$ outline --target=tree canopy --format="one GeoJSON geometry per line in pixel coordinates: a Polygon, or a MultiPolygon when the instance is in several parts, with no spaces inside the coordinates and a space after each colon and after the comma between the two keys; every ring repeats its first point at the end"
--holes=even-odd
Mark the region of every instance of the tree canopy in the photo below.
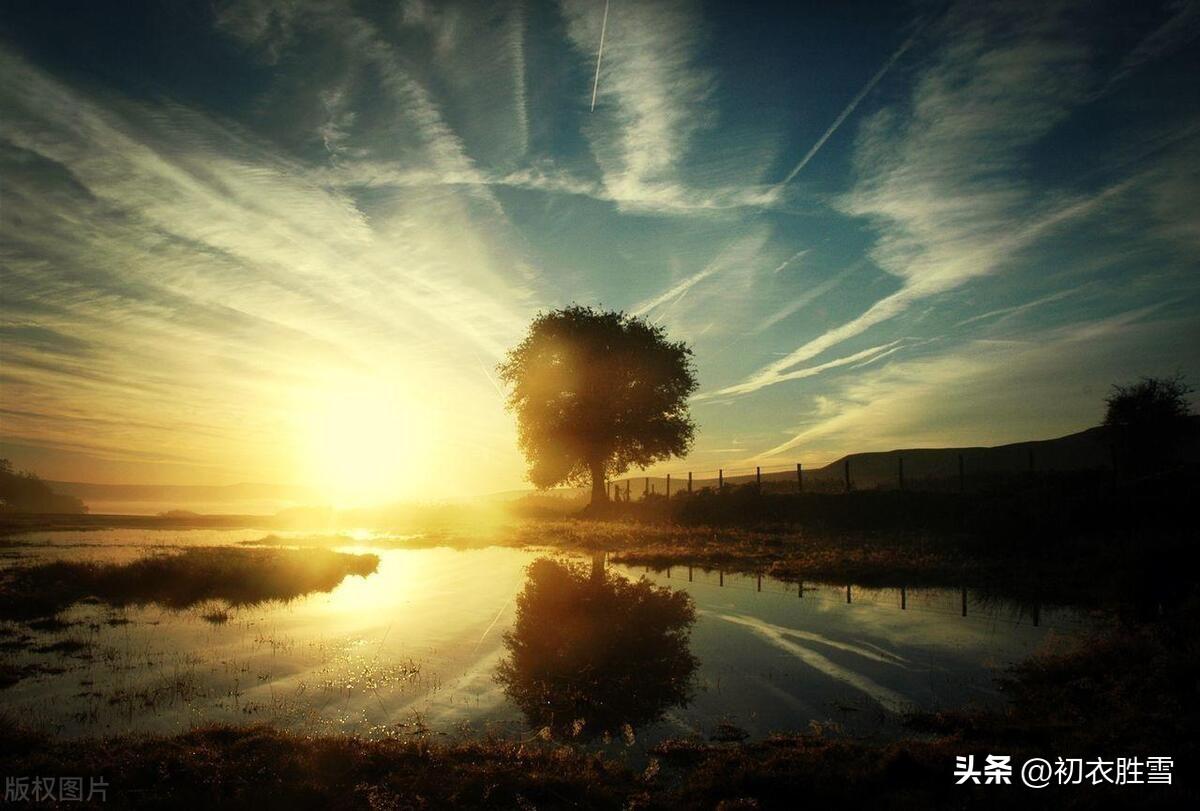
{"type": "Polygon", "coordinates": [[[1180,440],[1188,434],[1190,407],[1187,396],[1192,390],[1179,374],[1171,377],[1159,378],[1148,377],[1129,385],[1114,385],[1112,394],[1106,400],[1105,428],[1109,431],[1118,463],[1131,472],[1145,472],[1161,468],[1171,463],[1180,440]]]}
{"type": "Polygon", "coordinates": [[[519,444],[528,462],[528,479],[539,488],[592,481],[593,503],[607,498],[605,481],[630,469],[688,453],[694,438],[695,426],[688,411],[688,399],[698,386],[691,351],[684,343],[670,341],[661,327],[627,314],[574,305],[536,316],[524,340],[510,352],[499,368],[501,379],[511,387],[507,407],[517,415],[519,444]]]}

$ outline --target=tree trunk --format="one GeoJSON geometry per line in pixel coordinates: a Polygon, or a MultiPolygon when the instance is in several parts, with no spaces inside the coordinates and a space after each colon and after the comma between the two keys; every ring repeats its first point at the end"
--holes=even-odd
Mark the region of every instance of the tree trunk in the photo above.
{"type": "Polygon", "coordinates": [[[605,478],[605,466],[603,461],[593,461],[590,465],[590,470],[592,482],[592,488],[591,505],[597,505],[608,502],[607,484],[605,478]]]}

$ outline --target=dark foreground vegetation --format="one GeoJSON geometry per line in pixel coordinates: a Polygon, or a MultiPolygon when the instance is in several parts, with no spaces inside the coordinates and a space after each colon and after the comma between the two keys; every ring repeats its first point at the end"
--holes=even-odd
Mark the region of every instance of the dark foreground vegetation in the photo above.
{"type": "Polygon", "coordinates": [[[743,527],[781,526],[818,531],[911,531],[946,534],[988,542],[1001,538],[1038,540],[1101,534],[1176,531],[1188,525],[1190,500],[1200,484],[1200,469],[1190,467],[1127,480],[1117,480],[1110,471],[1082,471],[996,477],[989,485],[965,492],[879,489],[844,492],[780,493],[747,484],[667,497],[653,493],[634,501],[610,503],[583,513],[594,518],[642,523],[672,523],[686,526],[743,527]]]}
{"type": "Polygon", "coordinates": [[[553,732],[531,742],[499,741],[435,742],[427,738],[368,740],[345,736],[309,737],[269,728],[208,727],[169,737],[124,737],[101,740],[57,741],[25,730],[10,719],[0,723],[0,769],[7,775],[104,776],[112,807],[361,808],[791,808],[837,802],[843,807],[911,808],[1021,805],[1036,808],[1189,807],[1198,797],[1193,779],[1197,748],[1194,732],[1200,722],[1200,655],[1193,635],[1198,607],[1193,599],[1153,626],[1126,627],[1072,653],[1034,658],[1011,671],[1003,686],[1010,700],[1005,709],[913,717],[913,738],[883,745],[825,734],[781,735],[756,743],[725,743],[695,739],[669,741],[655,746],[648,760],[621,761],[560,743],[553,732]],[[956,755],[1010,754],[1018,765],[1029,757],[1101,757],[1166,755],[1175,759],[1173,785],[1072,785],[1035,791],[1019,786],[957,786],[952,775],[956,755]]]}
{"type": "Polygon", "coordinates": [[[223,547],[201,547],[174,553],[154,554],[126,564],[58,561],[9,567],[0,572],[0,619],[32,620],[53,617],[77,602],[92,600],[116,607],[154,603],[172,609],[188,608],[209,600],[223,600],[230,606],[252,605],[270,600],[288,600],[313,591],[330,591],[348,575],[366,576],[376,570],[379,560],[376,555],[353,555],[324,550],[246,549],[223,547]]]}

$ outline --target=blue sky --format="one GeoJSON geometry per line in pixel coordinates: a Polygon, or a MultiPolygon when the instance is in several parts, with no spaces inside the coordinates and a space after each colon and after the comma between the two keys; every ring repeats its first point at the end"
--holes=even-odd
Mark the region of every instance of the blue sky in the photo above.
{"type": "Polygon", "coordinates": [[[692,409],[700,428],[694,454],[661,470],[825,462],[852,450],[1002,442],[1059,435],[1097,424],[1110,383],[1180,371],[1200,381],[1200,48],[1200,3],[611,3],[594,111],[590,110],[604,2],[365,3],[293,1],[177,4],[7,3],[0,16],[0,451],[52,478],[124,482],[287,482],[417,498],[519,486],[523,468],[493,368],[537,311],[576,301],[641,313],[694,347],[702,385],[692,409]]]}

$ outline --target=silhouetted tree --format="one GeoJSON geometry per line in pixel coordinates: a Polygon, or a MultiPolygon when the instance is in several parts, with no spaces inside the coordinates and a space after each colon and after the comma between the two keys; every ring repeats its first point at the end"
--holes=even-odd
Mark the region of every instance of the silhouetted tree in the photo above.
{"type": "Polygon", "coordinates": [[[696,615],[690,595],[604,572],[603,563],[595,560],[591,568],[544,558],[529,565],[527,582],[517,600],[517,616],[512,630],[503,636],[508,655],[498,667],[496,678],[532,726],[549,727],[555,734],[587,738],[605,734],[617,734],[659,721],[668,708],[686,705],[691,699],[698,662],[689,649],[689,634],[696,615]]]}
{"type": "Polygon", "coordinates": [[[1112,395],[1106,399],[1107,406],[1104,424],[1113,445],[1116,463],[1130,472],[1138,473],[1160,470],[1172,462],[1175,450],[1188,433],[1190,408],[1186,395],[1192,391],[1180,374],[1164,378],[1145,378],[1129,386],[1114,385],[1112,395]]]}
{"type": "Polygon", "coordinates": [[[607,500],[606,479],[630,470],[688,452],[696,429],[689,415],[687,400],[697,387],[691,351],[684,343],[669,341],[662,328],[627,314],[574,305],[536,316],[525,339],[507,355],[499,370],[501,378],[512,387],[507,405],[518,417],[519,442],[529,464],[528,478],[538,488],[591,481],[593,506],[607,500]]]}
{"type": "Polygon", "coordinates": [[[79,498],[55,492],[35,474],[27,471],[17,472],[9,460],[0,458],[0,512],[15,513],[69,513],[73,514],[86,513],[88,509],[79,498]]]}

